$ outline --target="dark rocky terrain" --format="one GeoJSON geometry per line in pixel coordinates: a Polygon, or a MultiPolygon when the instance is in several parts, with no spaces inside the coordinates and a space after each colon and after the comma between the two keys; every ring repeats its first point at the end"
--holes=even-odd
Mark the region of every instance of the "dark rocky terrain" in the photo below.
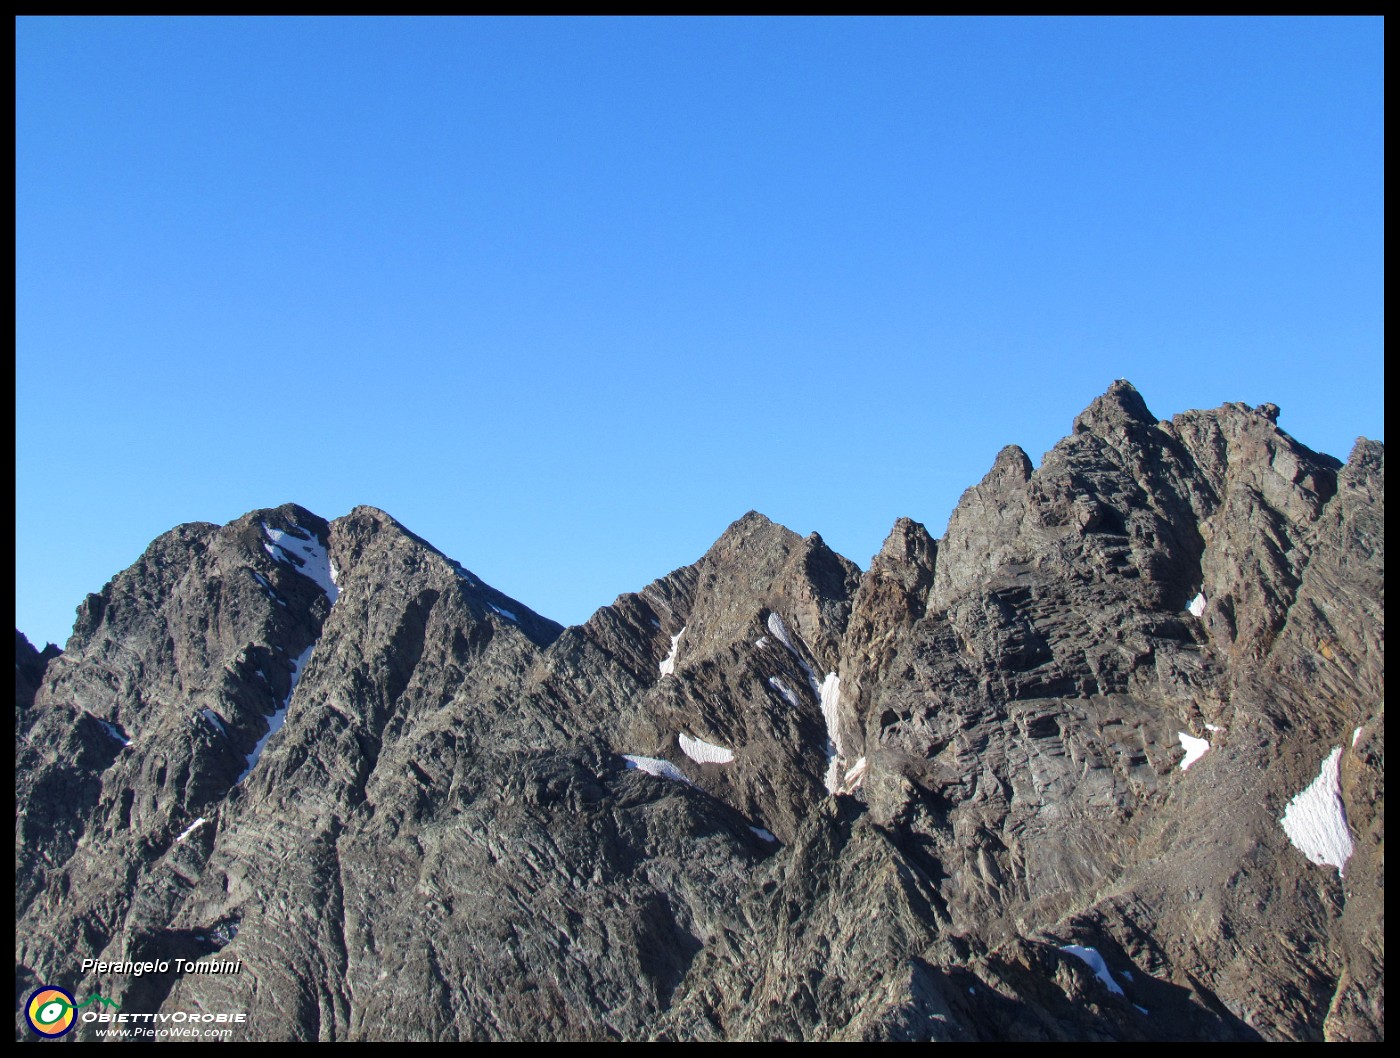
{"type": "Polygon", "coordinates": [[[50,643],[41,651],[36,649],[22,632],[16,629],[15,648],[16,727],[19,732],[26,727],[27,712],[31,706],[48,664],[61,653],[58,647],[50,643]]]}
{"type": "Polygon", "coordinates": [[[812,535],[804,539],[751,511],[700,557],[566,630],[489,586],[380,511],[364,506],[331,523],[291,504],[229,523],[179,525],[84,604],[64,653],[40,655],[17,634],[17,1000],[44,983],[115,999],[124,1011],[247,1011],[243,1039],[1379,1040],[1383,1038],[1384,447],[1361,439],[1344,466],[1277,429],[1278,408],[1231,404],[1158,422],[1132,386],[1119,381],[1082,413],[1038,469],[1014,446],[963,496],[942,539],[901,518],[865,573],[812,535]],[[1340,793],[1317,786],[1302,845],[1352,843],[1345,865],[1312,862],[1279,821],[1331,758],[1340,793]],[[81,974],[81,959],[241,959],[239,974],[81,974]],[[1210,747],[1183,769],[1187,746],[1210,747]]]}

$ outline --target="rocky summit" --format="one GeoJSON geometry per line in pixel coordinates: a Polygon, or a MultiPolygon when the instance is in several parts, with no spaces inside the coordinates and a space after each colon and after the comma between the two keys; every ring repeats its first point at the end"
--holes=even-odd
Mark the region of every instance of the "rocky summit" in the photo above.
{"type": "Polygon", "coordinates": [[[864,572],[813,534],[804,538],[750,511],[702,556],[565,629],[483,581],[381,511],[364,506],[330,522],[294,504],[170,530],[82,605],[65,650],[38,652],[16,633],[16,1038],[34,1038],[26,1003],[42,987],[66,989],[77,1008],[70,1039],[126,1028],[227,1024],[233,1040],[1382,1040],[1384,1003],[1384,446],[1360,439],[1344,465],[1280,431],[1277,407],[1234,404],[1157,421],[1132,385],[1119,381],[1088,407],[1038,467],[1013,445],[961,499],[941,540],[903,517],[864,572]]]}

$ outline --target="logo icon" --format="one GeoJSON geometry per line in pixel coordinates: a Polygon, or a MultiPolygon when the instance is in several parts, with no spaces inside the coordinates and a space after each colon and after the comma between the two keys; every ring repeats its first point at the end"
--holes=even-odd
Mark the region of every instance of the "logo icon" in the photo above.
{"type": "Polygon", "coordinates": [[[71,1030],[75,1020],[75,998],[64,989],[52,986],[42,986],[31,995],[26,1006],[26,1015],[31,1028],[38,1034],[48,1037],[60,1037],[71,1030]]]}

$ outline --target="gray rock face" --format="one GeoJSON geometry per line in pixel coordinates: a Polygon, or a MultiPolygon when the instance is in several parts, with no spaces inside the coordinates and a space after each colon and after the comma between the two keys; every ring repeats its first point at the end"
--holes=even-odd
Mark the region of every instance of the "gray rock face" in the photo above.
{"type": "Polygon", "coordinates": [[[17,637],[17,992],[51,984],[116,1000],[126,1012],[246,1012],[243,1039],[1363,1040],[1383,1038],[1384,447],[1360,440],[1347,465],[1309,451],[1277,428],[1278,408],[1231,405],[1157,422],[1132,386],[1119,382],[1090,406],[1038,468],[1011,446],[960,503],[942,540],[901,518],[865,574],[813,535],[804,539],[751,511],[703,556],[565,630],[497,591],[372,507],[328,523],[296,505],[173,530],[81,607],[73,637],[26,704],[36,664],[17,637]],[[1295,838],[1318,859],[1318,842],[1351,842],[1344,869],[1311,861],[1279,822],[1337,749],[1337,786],[1295,838]],[[82,973],[81,959],[239,960],[239,973],[82,973]]]}

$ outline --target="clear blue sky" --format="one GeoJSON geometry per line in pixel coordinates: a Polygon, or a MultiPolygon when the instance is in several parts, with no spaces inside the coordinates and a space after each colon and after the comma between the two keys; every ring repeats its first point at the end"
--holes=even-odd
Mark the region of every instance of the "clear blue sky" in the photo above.
{"type": "Polygon", "coordinates": [[[567,624],[701,554],[729,522],[753,507],[865,565],[898,515],[912,515],[940,536],[956,499],[1012,441],[1037,460],[1115,377],[1131,378],[1159,417],[1233,400],[1279,403],[1285,430],[1344,460],[1357,434],[1382,438],[1383,23],[1379,20],[245,20],[21,18],[17,24],[17,624],[36,641],[67,639],[75,606],[173,525],[294,501],[332,519],[361,503],[378,505],[502,590],[567,624]]]}

